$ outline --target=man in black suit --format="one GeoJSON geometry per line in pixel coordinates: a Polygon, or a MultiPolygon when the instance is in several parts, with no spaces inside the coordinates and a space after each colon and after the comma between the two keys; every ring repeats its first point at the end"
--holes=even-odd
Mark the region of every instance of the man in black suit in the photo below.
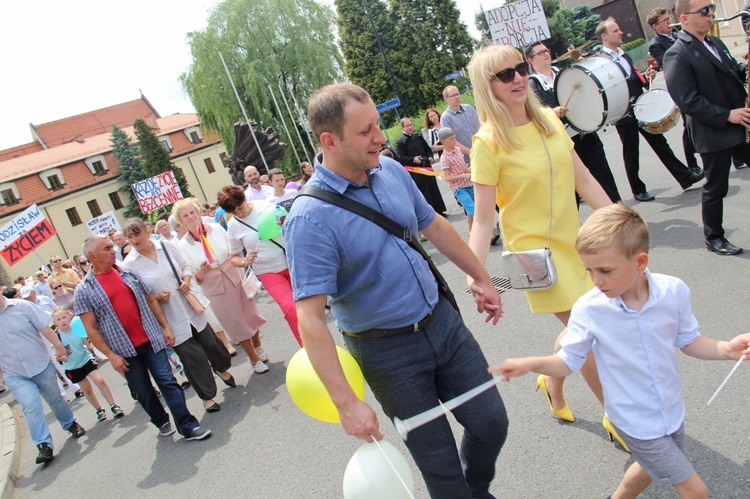
{"type": "MultiPolygon", "coordinates": [[[[683,189],[687,189],[705,177],[701,174],[692,173],[689,168],[677,159],[663,135],[649,133],[639,127],[633,115],[633,109],[631,105],[626,116],[615,122],[616,129],[623,145],[623,155],[626,172],[634,198],[639,201],[652,201],[656,198],[647,192],[646,186],[639,176],[639,133],[643,136],[664,165],[679,183],[683,189]]],[[[647,85],[646,79],[635,67],[632,60],[619,48],[622,44],[622,31],[612,17],[597,25],[596,34],[603,47],[601,55],[608,57],[621,67],[627,78],[631,102],[641,95],[647,85]]],[[[655,76],[655,70],[650,67],[645,76],[651,79],[655,76]]]]}
{"type": "MultiPolygon", "coordinates": [[[[657,71],[663,70],[663,58],[665,53],[674,43],[677,32],[673,30],[670,26],[671,19],[666,8],[662,7],[658,7],[649,12],[646,19],[648,24],[656,32],[650,43],[649,50],[650,55],[655,59],[657,66],[657,71]]],[[[683,137],[682,135],[683,148],[688,167],[695,173],[699,173],[702,171],[697,162],[695,156],[696,152],[689,134],[683,114],[683,137]]]]}
{"type": "Polygon", "coordinates": [[[745,76],[736,60],[730,56],[728,49],[719,38],[708,35],[715,6],[708,0],[678,0],[674,9],[684,29],[678,35],[675,43],[666,53],[664,58],[665,76],[669,92],[674,100],[687,116],[687,125],[696,148],[702,159],[707,180],[702,193],[702,213],[707,250],[722,255],[732,255],[740,253],[742,249],[730,243],[725,237],[723,227],[723,198],[727,195],[732,153],[738,153],[746,162],[750,157],[750,148],[745,141],[746,128],[750,128],[750,110],[744,106],[748,91],[743,80],[745,76]]]}

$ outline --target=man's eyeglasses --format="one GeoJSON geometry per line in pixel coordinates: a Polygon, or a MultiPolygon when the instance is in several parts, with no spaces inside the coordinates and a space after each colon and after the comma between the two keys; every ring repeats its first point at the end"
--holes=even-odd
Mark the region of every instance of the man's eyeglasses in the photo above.
{"type": "Polygon", "coordinates": [[[62,285],[57,285],[59,286],[53,286],[52,289],[55,290],[62,288],[62,285]]]}
{"type": "Polygon", "coordinates": [[[91,262],[87,261],[81,261],[80,260],[79,265],[87,265],[91,262]]]}
{"type": "Polygon", "coordinates": [[[544,49],[531,56],[533,58],[537,57],[538,56],[548,55],[552,52],[548,49],[544,49]]]}
{"type": "Polygon", "coordinates": [[[656,22],[655,24],[660,25],[666,23],[667,23],[671,20],[669,19],[671,18],[667,17],[656,22]]]}
{"type": "Polygon", "coordinates": [[[699,14],[704,17],[708,17],[709,15],[714,13],[716,9],[716,5],[715,4],[711,4],[704,7],[697,11],[687,12],[683,13],[686,14],[699,14]]]}
{"type": "Polygon", "coordinates": [[[515,77],[516,72],[522,77],[528,76],[529,72],[529,63],[524,61],[511,68],[507,68],[497,73],[490,78],[491,80],[495,79],[499,79],[502,83],[510,83],[515,77]]]}

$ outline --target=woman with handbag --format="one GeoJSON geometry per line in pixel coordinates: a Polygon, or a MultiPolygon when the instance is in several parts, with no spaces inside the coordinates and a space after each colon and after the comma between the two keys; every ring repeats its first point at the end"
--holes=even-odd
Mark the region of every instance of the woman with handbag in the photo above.
{"type": "Polygon", "coordinates": [[[283,235],[268,241],[259,239],[258,226],[260,215],[266,211],[275,209],[275,205],[267,201],[247,201],[243,189],[238,186],[233,185],[223,187],[218,194],[218,202],[221,207],[233,216],[228,222],[227,232],[234,265],[251,266],[265,288],[282,310],[283,314],[298,344],[302,347],[302,341],[298,329],[296,306],[293,297],[290,276],[285,253],[283,235]],[[241,256],[243,248],[246,252],[246,257],[241,256]]]}
{"type": "MultiPolygon", "coordinates": [[[[575,195],[577,191],[593,210],[608,205],[612,202],[578,157],[562,123],[551,109],[543,108],[528,84],[529,66],[518,50],[509,46],[488,46],[480,49],[473,55],[470,71],[481,128],[473,138],[470,155],[475,193],[475,214],[469,245],[482,263],[487,259],[494,221],[495,205],[499,206],[503,237],[507,251],[502,255],[505,269],[519,269],[509,277],[514,288],[529,289],[524,293],[534,314],[553,313],[565,326],[575,300],[594,287],[574,247],[580,223],[575,195]],[[535,256],[539,268],[524,268],[535,256]],[[550,277],[556,272],[557,283],[550,277]]],[[[574,417],[563,396],[563,379],[540,376],[536,384],[546,395],[553,414],[562,420],[573,421],[574,417]]],[[[601,403],[604,399],[592,355],[580,371],[601,403]]]]}
{"type": "Polygon", "coordinates": [[[268,371],[266,351],[262,347],[259,334],[260,328],[267,320],[259,313],[254,299],[248,299],[242,286],[243,275],[239,265],[234,265],[232,261],[227,233],[219,224],[201,221],[201,209],[194,197],[178,201],[173,205],[172,214],[188,231],[180,240],[178,247],[185,257],[196,267],[195,278],[204,294],[210,301],[212,310],[234,343],[240,345],[250,359],[254,372],[260,374],[268,371]]]}
{"type": "Polygon", "coordinates": [[[221,406],[212,399],[216,396],[217,389],[212,370],[230,387],[236,387],[235,380],[228,370],[231,365],[231,358],[225,348],[221,345],[204,315],[205,308],[190,292],[190,282],[196,269],[175,246],[167,241],[156,241],[152,240],[144,220],[132,218],[125,223],[123,234],[133,248],[121,264],[137,274],[151,288],[151,292],[159,302],[175,335],[175,343],[172,347],[182,363],[186,377],[202,401],[207,412],[218,412],[221,406]]]}

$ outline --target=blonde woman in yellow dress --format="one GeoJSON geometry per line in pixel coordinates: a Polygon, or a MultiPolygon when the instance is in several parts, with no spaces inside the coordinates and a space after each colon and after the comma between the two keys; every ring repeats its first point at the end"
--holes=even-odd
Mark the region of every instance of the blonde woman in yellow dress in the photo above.
{"type": "MultiPolygon", "coordinates": [[[[472,58],[470,71],[481,128],[473,138],[470,156],[475,193],[475,217],[469,244],[482,263],[486,261],[494,222],[495,205],[499,206],[504,241],[508,251],[523,251],[545,247],[549,244],[558,275],[557,283],[548,288],[524,292],[534,314],[553,313],[565,326],[575,300],[594,286],[573,246],[580,224],[575,195],[576,190],[591,208],[595,209],[611,204],[610,199],[578,157],[562,123],[551,109],[543,108],[528,84],[529,67],[517,50],[508,46],[487,46],[478,50],[472,58]],[[552,202],[552,228],[550,233],[550,202],[552,202]]],[[[573,421],[574,417],[563,396],[563,379],[540,376],[536,384],[546,395],[553,414],[562,420],[573,421]]],[[[600,403],[604,398],[591,354],[581,372],[600,403]]]]}

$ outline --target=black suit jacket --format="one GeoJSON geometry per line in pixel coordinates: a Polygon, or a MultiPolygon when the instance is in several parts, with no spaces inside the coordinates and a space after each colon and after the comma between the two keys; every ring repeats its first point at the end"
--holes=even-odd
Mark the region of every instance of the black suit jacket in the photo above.
{"type": "Polygon", "coordinates": [[[418,164],[415,165],[414,160],[416,156],[432,157],[432,150],[419,132],[409,135],[403,134],[396,140],[396,147],[397,159],[403,166],[421,166],[418,164]]]}
{"type": "Polygon", "coordinates": [[[720,53],[721,61],[698,39],[683,31],[678,34],[676,43],[666,52],[664,59],[665,77],[668,90],[677,105],[686,115],[686,122],[696,149],[700,153],[710,153],[733,147],[745,141],[744,127],[726,122],[731,110],[744,107],[747,94],[743,72],[739,64],[731,57],[727,48],[720,39],[709,35],[707,38],[720,53]]]}
{"type": "MultiPolygon", "coordinates": [[[[659,70],[663,70],[663,61],[664,55],[669,48],[674,44],[674,40],[666,36],[656,33],[651,40],[649,48],[649,53],[656,61],[659,66],[659,70]]],[[[676,36],[675,32],[672,36],[676,36]]]]}

